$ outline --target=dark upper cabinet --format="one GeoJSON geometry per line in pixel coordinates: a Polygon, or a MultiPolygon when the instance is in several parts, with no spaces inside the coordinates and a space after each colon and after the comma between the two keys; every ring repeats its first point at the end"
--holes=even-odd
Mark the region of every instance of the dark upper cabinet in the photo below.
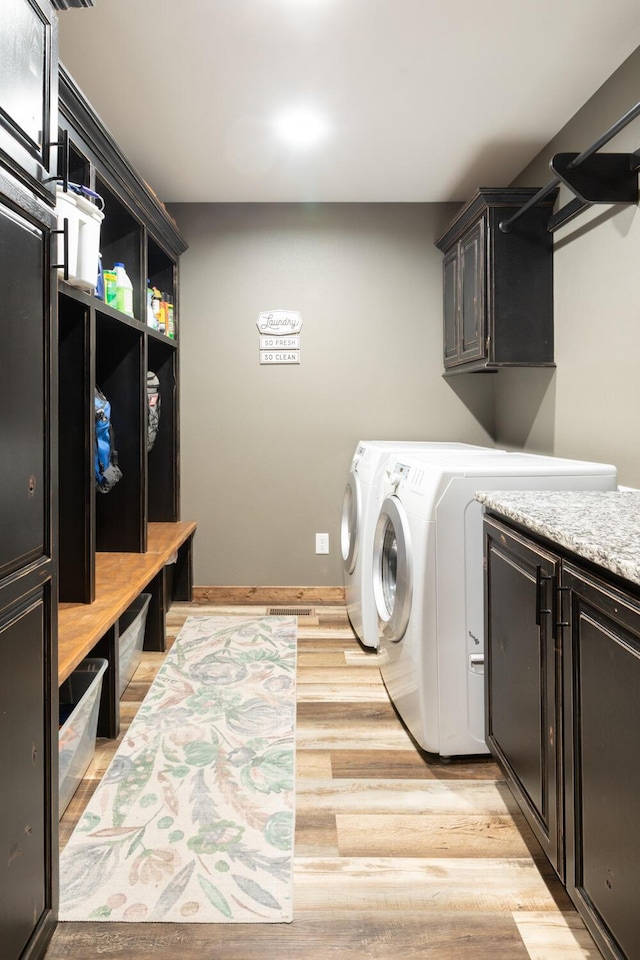
{"type": "Polygon", "coordinates": [[[640,885],[640,821],[638,817],[638,796],[640,792],[640,699],[640,599],[605,582],[568,562],[562,569],[564,616],[569,625],[564,631],[563,650],[564,668],[566,823],[567,889],[605,958],[640,958],[640,919],[637,908],[640,885]]]}
{"type": "Polygon", "coordinates": [[[497,370],[500,366],[554,366],[553,327],[553,255],[552,236],[546,228],[555,197],[551,195],[526,213],[504,234],[498,225],[536,195],[536,189],[482,189],[478,190],[457,216],[436,244],[444,252],[444,367],[450,373],[497,370]]]}
{"type": "Polygon", "coordinates": [[[53,142],[58,140],[57,117],[57,98],[58,94],[57,71],[58,65],[57,16],[49,0],[3,0],[0,21],[0,162],[31,189],[53,204],[58,154],[53,142]]]}
{"type": "Polygon", "coordinates": [[[42,281],[47,275],[47,226],[30,218],[27,210],[20,210],[0,195],[0,286],[3,290],[1,316],[3,348],[0,355],[0,448],[4,451],[0,463],[0,528],[0,578],[44,555],[50,555],[48,446],[44,441],[47,418],[47,385],[50,373],[47,358],[49,344],[50,286],[42,281]]]}
{"type": "Polygon", "coordinates": [[[559,742],[559,664],[555,645],[554,594],[560,566],[559,558],[493,519],[485,519],[485,533],[486,689],[486,726],[487,744],[506,772],[512,791],[542,847],[561,878],[564,872],[562,834],[562,795],[559,768],[561,757],[559,742]]]}

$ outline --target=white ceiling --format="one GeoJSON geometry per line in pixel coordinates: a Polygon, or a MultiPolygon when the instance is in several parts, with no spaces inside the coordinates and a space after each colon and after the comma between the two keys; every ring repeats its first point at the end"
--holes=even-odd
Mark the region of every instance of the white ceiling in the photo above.
{"type": "Polygon", "coordinates": [[[163,201],[464,201],[476,186],[506,186],[640,43],[640,7],[637,0],[95,0],[95,7],[60,13],[60,58],[131,161],[163,201]],[[295,149],[278,140],[272,123],[283,109],[311,105],[326,117],[328,136],[313,148],[295,149]]]}

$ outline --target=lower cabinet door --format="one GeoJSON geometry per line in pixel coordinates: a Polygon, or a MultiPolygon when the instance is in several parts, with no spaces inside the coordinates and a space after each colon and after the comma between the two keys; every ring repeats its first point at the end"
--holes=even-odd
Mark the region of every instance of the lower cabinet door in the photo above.
{"type": "Polygon", "coordinates": [[[558,768],[560,757],[558,742],[559,690],[559,664],[556,651],[554,605],[560,561],[557,557],[497,521],[487,518],[485,522],[485,563],[486,659],[485,678],[487,744],[506,774],[511,790],[548,858],[562,879],[564,870],[562,835],[562,791],[558,768]]]}
{"type": "Polygon", "coordinates": [[[51,699],[47,665],[50,661],[46,651],[48,632],[49,609],[47,585],[1,612],[0,617],[0,766],[2,781],[0,828],[0,929],[2,933],[1,956],[7,960],[40,955],[40,951],[32,951],[33,941],[43,940],[43,929],[52,922],[53,877],[50,799],[53,763],[51,745],[51,699]]]}
{"type": "Polygon", "coordinates": [[[630,960],[640,959],[640,912],[637,905],[640,888],[640,601],[607,585],[571,564],[563,565],[563,586],[569,591],[565,609],[570,625],[564,632],[565,718],[566,746],[565,750],[567,889],[605,957],[630,960]]]}

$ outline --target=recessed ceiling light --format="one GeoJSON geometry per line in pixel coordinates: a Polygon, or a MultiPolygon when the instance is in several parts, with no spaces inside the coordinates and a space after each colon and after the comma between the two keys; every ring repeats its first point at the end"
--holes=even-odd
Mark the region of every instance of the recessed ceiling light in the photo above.
{"type": "Polygon", "coordinates": [[[281,138],[294,147],[303,148],[314,145],[326,137],[328,130],[328,125],[322,116],[310,108],[294,108],[281,114],[276,120],[275,129],[281,138]]]}

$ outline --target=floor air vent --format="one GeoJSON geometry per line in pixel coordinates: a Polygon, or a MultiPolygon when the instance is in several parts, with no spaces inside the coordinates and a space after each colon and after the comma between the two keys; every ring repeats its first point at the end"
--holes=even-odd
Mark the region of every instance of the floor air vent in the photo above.
{"type": "Polygon", "coordinates": [[[267,611],[267,615],[272,616],[313,616],[314,612],[313,608],[307,607],[293,608],[295,607],[270,607],[267,611]]]}

